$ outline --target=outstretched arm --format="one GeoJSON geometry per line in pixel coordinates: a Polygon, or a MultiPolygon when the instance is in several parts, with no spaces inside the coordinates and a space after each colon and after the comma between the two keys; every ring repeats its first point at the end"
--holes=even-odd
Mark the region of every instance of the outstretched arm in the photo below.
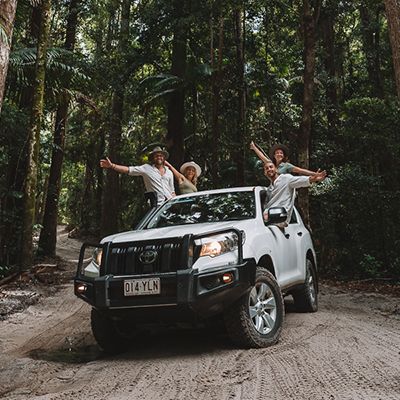
{"type": "Polygon", "coordinates": [[[319,172],[321,171],[319,170],[316,172],[306,169],[295,166],[294,166],[292,170],[291,169],[291,173],[295,173],[300,175],[309,176],[313,176],[319,172]]]}
{"type": "Polygon", "coordinates": [[[126,166],[116,164],[111,162],[111,161],[107,156],[106,159],[101,159],[100,162],[100,167],[103,168],[107,169],[111,169],[119,173],[126,173],[126,175],[129,171],[129,168],[126,166]]]}
{"type": "Polygon", "coordinates": [[[175,177],[178,182],[178,183],[182,183],[184,179],[184,175],[182,174],[172,166],[169,162],[165,160],[164,164],[169,168],[170,168],[173,173],[175,177]]]}
{"type": "Polygon", "coordinates": [[[271,162],[271,159],[264,154],[257,146],[252,140],[250,144],[250,149],[254,151],[260,160],[264,163],[271,162]]]}

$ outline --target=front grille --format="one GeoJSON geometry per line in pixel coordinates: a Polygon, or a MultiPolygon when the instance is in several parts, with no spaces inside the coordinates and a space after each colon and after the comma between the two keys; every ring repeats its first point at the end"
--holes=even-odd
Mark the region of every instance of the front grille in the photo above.
{"type": "Polygon", "coordinates": [[[156,274],[174,272],[185,267],[182,264],[182,240],[174,239],[176,240],[162,241],[129,243],[112,244],[109,248],[106,264],[106,273],[116,275],[137,275],[156,274]]]}

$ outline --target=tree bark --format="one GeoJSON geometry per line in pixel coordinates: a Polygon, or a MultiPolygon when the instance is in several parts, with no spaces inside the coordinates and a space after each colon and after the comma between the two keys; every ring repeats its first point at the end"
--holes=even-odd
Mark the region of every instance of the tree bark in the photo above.
{"type": "MultiPolygon", "coordinates": [[[[185,112],[185,92],[183,85],[171,94],[168,104],[168,110],[167,133],[166,140],[169,148],[171,164],[178,167],[183,163],[184,149],[184,134],[185,112]]],[[[186,72],[187,50],[187,26],[183,22],[184,18],[187,13],[187,0],[173,0],[173,37],[171,63],[171,74],[174,75],[184,81],[186,72]]]]}
{"type": "Polygon", "coordinates": [[[210,22],[210,62],[212,70],[211,84],[212,88],[212,96],[211,103],[212,107],[211,114],[211,136],[213,145],[211,151],[211,169],[212,179],[214,187],[218,187],[219,181],[218,169],[219,161],[218,153],[219,155],[220,133],[220,126],[219,122],[220,116],[220,103],[221,97],[220,93],[221,89],[222,73],[222,66],[224,39],[224,16],[220,14],[218,25],[218,52],[217,65],[215,62],[214,33],[214,26],[213,15],[211,15],[210,22]]]}
{"type": "Polygon", "coordinates": [[[0,29],[3,29],[7,39],[0,37],[0,113],[1,110],[3,99],[5,85],[8,67],[12,36],[15,15],[17,4],[17,0],[2,0],[0,3],[0,29]]]}
{"type": "Polygon", "coordinates": [[[391,45],[394,73],[397,95],[400,100],[400,0],[385,0],[385,6],[387,19],[388,23],[390,43],[391,45]]]}
{"type": "Polygon", "coordinates": [[[324,62],[324,67],[328,77],[326,84],[326,94],[327,108],[326,112],[328,124],[328,130],[332,138],[336,137],[338,125],[338,104],[337,73],[335,54],[335,36],[334,27],[336,14],[336,10],[326,10],[321,15],[321,25],[322,37],[324,52],[323,60],[324,62]]]}
{"type": "MultiPolygon", "coordinates": [[[[309,151],[311,135],[313,103],[314,80],[316,57],[315,58],[316,44],[316,27],[319,17],[321,2],[317,1],[313,10],[309,0],[303,0],[303,26],[304,50],[303,54],[304,62],[303,82],[304,86],[303,93],[303,101],[302,116],[298,140],[298,153],[299,165],[303,168],[309,168],[309,151]]],[[[303,215],[304,222],[309,225],[309,202],[308,191],[299,190],[299,205],[303,215]]]]}
{"type": "MultiPolygon", "coordinates": [[[[47,194],[43,222],[43,227],[40,234],[39,245],[39,251],[45,255],[55,255],[56,250],[57,232],[58,204],[61,186],[61,179],[64,151],[64,146],[70,96],[66,93],[62,93],[57,111],[56,112],[55,126],[53,138],[53,147],[47,194]]],[[[66,35],[64,48],[73,52],[75,45],[79,8],[79,0],[70,0],[69,13],[67,19],[66,35]]]]}
{"type": "MultiPolygon", "coordinates": [[[[104,236],[118,231],[119,224],[120,190],[120,179],[118,174],[111,170],[107,170],[105,180],[104,186],[102,208],[101,231],[104,236]]],[[[120,72],[120,78],[117,84],[112,97],[112,102],[110,124],[110,131],[108,141],[108,154],[111,160],[118,163],[120,157],[120,153],[122,130],[122,125],[124,102],[124,81],[126,62],[123,61],[120,72]]],[[[129,40],[129,30],[130,12],[131,0],[123,0],[122,4],[120,25],[119,52],[125,61],[129,40]]]]}
{"type": "Polygon", "coordinates": [[[244,76],[244,48],[245,44],[244,35],[245,35],[244,28],[244,9],[243,5],[237,6],[234,11],[235,33],[236,51],[236,71],[237,93],[237,114],[236,129],[235,146],[233,154],[233,158],[236,164],[236,183],[239,187],[244,185],[244,150],[245,130],[246,108],[246,90],[244,76]]]}
{"type": "Polygon", "coordinates": [[[379,18],[380,8],[371,10],[365,2],[360,2],[360,11],[362,32],[364,53],[366,58],[366,63],[369,81],[371,84],[371,97],[384,98],[384,93],[381,73],[380,48],[379,40],[380,34],[379,18]],[[371,15],[374,10],[377,15],[371,15]]]}
{"type": "Polygon", "coordinates": [[[21,265],[24,267],[31,265],[33,260],[33,227],[35,215],[35,199],[37,184],[38,162],[40,142],[40,137],[43,109],[43,105],[45,81],[45,68],[46,64],[48,40],[50,27],[50,22],[51,0],[44,0],[41,4],[41,19],[38,43],[37,46],[37,54],[35,70],[35,75],[34,92],[28,136],[28,154],[26,176],[24,188],[24,203],[21,265]]]}

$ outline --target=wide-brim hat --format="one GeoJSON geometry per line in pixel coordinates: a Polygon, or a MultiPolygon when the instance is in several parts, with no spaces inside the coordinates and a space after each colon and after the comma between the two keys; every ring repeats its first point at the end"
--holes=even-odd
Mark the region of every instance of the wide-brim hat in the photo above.
{"type": "Polygon", "coordinates": [[[286,145],[277,143],[279,144],[277,144],[273,145],[270,150],[269,153],[271,159],[274,159],[274,155],[276,150],[282,150],[286,158],[288,158],[290,154],[289,148],[286,145]]]}
{"type": "Polygon", "coordinates": [[[169,154],[166,150],[163,149],[159,146],[155,146],[152,151],[149,153],[149,157],[151,157],[155,154],[158,153],[162,153],[166,159],[168,158],[169,154]]]}
{"type": "Polygon", "coordinates": [[[198,177],[200,176],[202,171],[200,166],[196,163],[192,161],[188,161],[190,162],[186,162],[180,167],[180,171],[183,175],[187,167],[191,167],[195,168],[197,176],[198,177]]]}

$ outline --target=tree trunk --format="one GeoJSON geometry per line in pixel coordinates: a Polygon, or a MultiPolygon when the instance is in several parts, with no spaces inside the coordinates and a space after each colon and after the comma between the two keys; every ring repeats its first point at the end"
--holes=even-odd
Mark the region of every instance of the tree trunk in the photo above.
{"type": "Polygon", "coordinates": [[[398,98],[400,99],[400,0],[385,0],[385,5],[389,31],[389,35],[392,52],[393,65],[394,69],[394,75],[397,93],[398,98]]]}
{"type": "MultiPolygon", "coordinates": [[[[56,248],[57,232],[58,204],[61,186],[61,179],[64,151],[64,146],[68,113],[68,108],[70,97],[66,92],[61,95],[59,106],[56,113],[55,126],[53,140],[53,148],[49,179],[43,223],[43,227],[40,234],[39,247],[40,252],[45,255],[55,255],[56,248]]],[[[79,4],[79,0],[70,0],[69,11],[67,21],[66,36],[64,48],[73,52],[75,46],[76,34],[78,20],[79,4]]]]}
{"type": "Polygon", "coordinates": [[[244,185],[244,150],[245,130],[246,96],[246,91],[244,77],[244,12],[243,5],[239,5],[234,11],[235,32],[236,52],[236,67],[237,97],[237,111],[236,132],[235,145],[233,155],[236,165],[236,183],[239,187],[244,185]]]}
{"type": "MultiPolygon", "coordinates": [[[[309,0],[303,0],[303,23],[304,51],[303,55],[304,61],[303,84],[304,82],[303,97],[303,102],[302,117],[298,139],[298,151],[299,165],[303,168],[309,168],[309,149],[310,145],[312,121],[313,103],[314,79],[316,58],[315,55],[316,40],[315,35],[316,25],[318,21],[320,8],[320,0],[312,11],[309,0]]],[[[299,190],[299,205],[303,215],[304,222],[309,225],[309,204],[308,191],[299,190]]]]}
{"type": "Polygon", "coordinates": [[[327,10],[321,14],[321,26],[324,55],[323,59],[324,63],[324,67],[328,77],[326,85],[327,114],[328,128],[331,137],[335,138],[337,134],[338,122],[338,100],[337,77],[337,72],[335,56],[335,36],[334,27],[336,12],[337,11],[327,10]]]}
{"type": "MultiPolygon", "coordinates": [[[[183,86],[172,93],[169,100],[168,107],[167,136],[166,138],[170,153],[170,162],[178,168],[183,163],[184,147],[184,133],[185,111],[185,92],[183,86]]],[[[174,0],[173,3],[173,32],[171,74],[176,76],[183,81],[185,77],[187,54],[187,26],[182,22],[187,13],[187,1],[174,0]]]]}
{"type": "MultiPolygon", "coordinates": [[[[120,189],[120,179],[118,174],[111,170],[107,170],[105,179],[103,195],[102,210],[101,231],[104,236],[118,231],[119,223],[120,189]]],[[[121,70],[119,76],[121,77],[117,84],[112,97],[112,101],[109,138],[108,143],[108,154],[111,160],[118,163],[120,158],[120,154],[124,100],[124,82],[125,68],[127,68],[126,62],[122,62],[121,70]]],[[[124,61],[125,60],[128,47],[129,33],[130,9],[131,4],[130,0],[123,0],[122,5],[120,25],[119,51],[124,61]]]]}
{"type": "Polygon", "coordinates": [[[35,215],[35,199],[37,184],[38,163],[43,105],[45,81],[45,71],[50,23],[51,0],[44,0],[41,4],[41,19],[38,43],[37,48],[37,56],[35,70],[35,75],[34,92],[28,136],[28,154],[26,176],[24,188],[24,207],[22,241],[22,256],[21,260],[22,268],[31,265],[33,260],[33,227],[35,215]]]}
{"type": "Polygon", "coordinates": [[[2,105],[7,72],[9,59],[14,21],[17,4],[17,0],[4,0],[0,2],[0,29],[3,29],[7,39],[0,37],[0,113],[2,105]]]}
{"type": "Polygon", "coordinates": [[[360,6],[360,11],[362,32],[364,53],[366,57],[366,63],[369,81],[371,84],[371,96],[374,97],[383,98],[384,94],[380,64],[380,50],[379,39],[380,35],[379,17],[380,9],[371,9],[368,5],[361,1],[360,6]],[[377,15],[372,15],[373,11],[375,11],[377,15]]]}
{"type": "Polygon", "coordinates": [[[218,187],[219,181],[219,177],[218,173],[219,169],[219,156],[218,158],[220,139],[220,127],[219,123],[220,105],[221,96],[220,96],[222,76],[222,60],[224,41],[224,15],[219,15],[218,32],[218,54],[217,65],[215,65],[214,31],[213,16],[211,16],[210,23],[210,61],[212,69],[212,76],[211,80],[212,90],[212,97],[211,102],[212,106],[211,117],[211,133],[213,145],[211,149],[211,169],[212,179],[214,187],[218,187]]]}

